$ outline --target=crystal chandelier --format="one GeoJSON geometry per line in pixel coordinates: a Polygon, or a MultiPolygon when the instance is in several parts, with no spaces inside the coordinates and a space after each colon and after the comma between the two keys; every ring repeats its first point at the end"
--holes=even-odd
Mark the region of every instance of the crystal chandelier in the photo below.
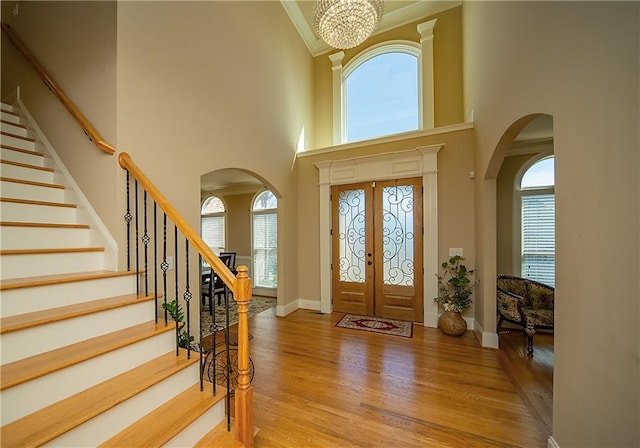
{"type": "Polygon", "coordinates": [[[383,11],[383,0],[318,0],[313,14],[313,25],[316,32],[326,43],[335,48],[344,49],[355,47],[365,41],[373,32],[380,22],[383,11]]]}

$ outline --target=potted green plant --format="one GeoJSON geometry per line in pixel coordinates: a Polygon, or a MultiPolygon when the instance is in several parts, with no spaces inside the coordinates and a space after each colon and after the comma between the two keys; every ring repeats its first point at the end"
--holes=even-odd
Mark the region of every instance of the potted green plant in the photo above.
{"type": "Polygon", "coordinates": [[[461,313],[471,306],[473,288],[478,284],[478,280],[471,280],[474,270],[469,270],[465,265],[460,263],[465,259],[457,255],[452,257],[447,261],[443,262],[441,266],[443,270],[442,274],[436,274],[438,281],[438,296],[433,300],[444,307],[445,313],[440,316],[438,320],[438,327],[446,334],[456,336],[463,334],[466,330],[467,326],[466,321],[462,318],[461,313]]]}
{"type": "Polygon", "coordinates": [[[182,331],[179,335],[178,342],[178,346],[184,348],[188,348],[190,344],[194,341],[194,336],[189,334],[184,328],[184,314],[180,305],[177,300],[172,300],[171,302],[163,303],[162,308],[166,309],[171,318],[178,323],[178,327],[182,329],[182,331]]]}

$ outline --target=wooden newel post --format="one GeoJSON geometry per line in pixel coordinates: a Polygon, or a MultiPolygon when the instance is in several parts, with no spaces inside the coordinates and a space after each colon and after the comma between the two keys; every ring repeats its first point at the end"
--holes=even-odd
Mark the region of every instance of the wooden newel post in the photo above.
{"type": "Polygon", "coordinates": [[[236,288],[234,292],[234,299],[237,303],[238,307],[238,386],[235,392],[235,427],[236,439],[243,443],[245,447],[250,448],[254,447],[253,432],[254,434],[253,417],[253,391],[250,383],[249,366],[249,343],[248,320],[248,308],[252,293],[251,280],[248,278],[246,266],[238,266],[237,271],[236,288]]]}

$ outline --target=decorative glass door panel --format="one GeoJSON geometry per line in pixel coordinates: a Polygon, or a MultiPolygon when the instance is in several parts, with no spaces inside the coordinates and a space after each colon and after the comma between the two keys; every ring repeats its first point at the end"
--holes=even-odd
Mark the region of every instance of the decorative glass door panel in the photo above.
{"type": "Polygon", "coordinates": [[[335,311],[354,313],[422,322],[422,187],[420,178],[416,178],[332,187],[332,253],[333,306],[335,311]]]}
{"type": "Polygon", "coordinates": [[[332,268],[333,302],[335,310],[350,313],[369,315],[373,315],[374,308],[373,295],[373,263],[372,259],[373,245],[372,235],[373,225],[371,214],[373,209],[372,190],[371,183],[332,187],[332,241],[332,268]]]}
{"type": "Polygon", "coordinates": [[[340,281],[347,282],[365,283],[365,196],[364,189],[353,190],[341,191],[338,195],[338,228],[339,250],[339,269],[340,281]]]}
{"type": "Polygon", "coordinates": [[[383,205],[382,216],[382,231],[383,281],[384,285],[393,285],[414,286],[414,249],[413,204],[414,198],[412,186],[408,185],[401,186],[387,186],[382,189],[382,201],[383,205]]]}

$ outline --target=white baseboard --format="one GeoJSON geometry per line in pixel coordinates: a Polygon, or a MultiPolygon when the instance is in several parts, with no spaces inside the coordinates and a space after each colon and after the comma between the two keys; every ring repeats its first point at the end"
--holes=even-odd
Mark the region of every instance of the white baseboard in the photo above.
{"type": "Polygon", "coordinates": [[[321,303],[319,300],[303,299],[298,299],[298,308],[317,311],[321,311],[321,303]]]}
{"type": "Polygon", "coordinates": [[[473,329],[476,336],[481,344],[482,347],[489,348],[499,348],[499,341],[498,334],[494,332],[488,332],[484,331],[482,327],[477,320],[474,319],[474,325],[473,329]]]}
{"type": "Polygon", "coordinates": [[[549,436],[548,440],[547,441],[547,448],[560,448],[560,447],[553,437],[554,436],[549,436]]]}
{"type": "Polygon", "coordinates": [[[276,316],[280,317],[284,317],[298,309],[305,309],[317,311],[321,311],[321,303],[319,300],[303,299],[298,299],[283,306],[276,306],[276,316]]]}
{"type": "Polygon", "coordinates": [[[424,319],[423,326],[433,328],[438,328],[438,322],[439,314],[437,313],[427,313],[424,315],[424,319]]]}

